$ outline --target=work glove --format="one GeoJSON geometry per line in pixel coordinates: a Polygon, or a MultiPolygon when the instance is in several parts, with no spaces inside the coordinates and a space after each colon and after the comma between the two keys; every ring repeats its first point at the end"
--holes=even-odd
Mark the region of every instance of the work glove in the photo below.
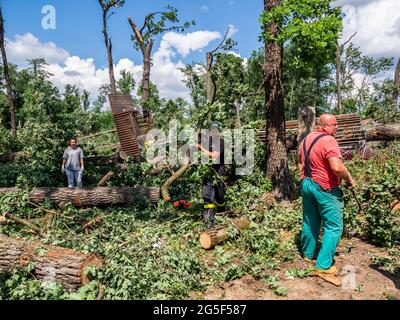
{"type": "Polygon", "coordinates": [[[66,170],[65,171],[65,167],[66,166],[62,165],[61,170],[62,173],[64,174],[66,170]]]}

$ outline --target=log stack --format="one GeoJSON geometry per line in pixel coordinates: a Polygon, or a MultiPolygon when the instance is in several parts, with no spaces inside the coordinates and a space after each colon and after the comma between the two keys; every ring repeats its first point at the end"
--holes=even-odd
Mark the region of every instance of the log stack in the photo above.
{"type": "Polygon", "coordinates": [[[86,267],[101,267],[103,262],[101,258],[95,254],[86,254],[80,253],[74,250],[54,246],[44,245],[43,243],[24,239],[16,239],[0,234],[0,270],[5,271],[10,271],[16,268],[27,266],[30,262],[34,263],[33,275],[38,279],[46,281],[55,281],[60,283],[69,290],[74,291],[80,287],[90,282],[90,279],[85,275],[84,271],[86,267]]]}

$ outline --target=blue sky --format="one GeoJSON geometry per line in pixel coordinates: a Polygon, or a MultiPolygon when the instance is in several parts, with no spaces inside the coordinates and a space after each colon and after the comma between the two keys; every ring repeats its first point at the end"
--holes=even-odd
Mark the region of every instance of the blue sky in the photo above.
{"type": "MultiPolygon", "coordinates": [[[[102,29],[101,11],[97,0],[20,0],[6,1],[2,0],[2,4],[7,30],[7,36],[12,39],[15,34],[23,34],[30,32],[42,42],[52,42],[74,55],[84,58],[92,57],[97,67],[105,66],[107,61],[103,40],[102,29]],[[41,22],[44,15],[41,11],[44,5],[53,5],[56,9],[57,30],[44,30],[41,26],[41,22]]],[[[245,0],[174,0],[169,2],[158,0],[143,1],[135,0],[127,0],[125,6],[116,10],[116,14],[109,19],[109,32],[113,41],[114,57],[116,61],[122,58],[130,58],[139,64],[141,57],[131,46],[131,29],[126,18],[130,16],[140,26],[146,13],[162,10],[168,3],[178,8],[180,21],[195,21],[196,25],[190,28],[187,32],[202,30],[219,31],[222,35],[229,24],[234,25],[239,31],[233,36],[238,43],[237,52],[246,57],[250,55],[252,50],[262,45],[257,41],[260,33],[258,18],[262,8],[262,1],[245,0]]],[[[184,58],[184,62],[203,59],[203,54],[197,52],[184,58]]],[[[219,42],[216,40],[204,49],[211,48],[219,42]]],[[[161,37],[158,37],[155,47],[156,50],[161,37]]]]}
{"type": "MultiPolygon", "coordinates": [[[[134,50],[130,39],[132,32],[127,21],[129,15],[141,27],[145,15],[151,12],[163,10],[168,3],[178,9],[181,22],[193,20],[197,23],[183,34],[171,32],[158,37],[153,48],[151,81],[156,84],[162,97],[173,99],[179,97],[189,100],[189,92],[183,82],[184,78],[179,69],[188,63],[204,61],[206,51],[215,47],[220,41],[228,26],[232,26],[234,40],[238,42],[237,49],[234,53],[248,59],[252,51],[262,46],[258,40],[260,33],[259,16],[263,9],[263,0],[173,0],[169,1],[153,0],[126,0],[125,6],[116,10],[116,14],[109,19],[109,33],[112,38],[115,69],[117,80],[122,69],[132,72],[138,84],[142,73],[142,58],[140,53],[134,50]]],[[[9,60],[21,68],[26,67],[26,59],[45,57],[49,63],[48,69],[53,75],[51,81],[62,91],[66,84],[72,84],[91,92],[91,101],[97,97],[99,86],[108,83],[107,59],[102,30],[101,10],[97,0],[0,0],[5,20],[7,44],[6,48],[9,60]],[[56,11],[56,30],[46,30],[42,29],[42,8],[47,5],[53,5],[56,11]]],[[[363,53],[376,57],[382,56],[393,57],[397,60],[400,55],[400,0],[337,0],[336,4],[341,6],[345,15],[342,42],[347,40],[354,32],[358,32],[351,42],[361,47],[363,53]]],[[[356,83],[362,81],[362,75],[355,74],[356,83]]]]}

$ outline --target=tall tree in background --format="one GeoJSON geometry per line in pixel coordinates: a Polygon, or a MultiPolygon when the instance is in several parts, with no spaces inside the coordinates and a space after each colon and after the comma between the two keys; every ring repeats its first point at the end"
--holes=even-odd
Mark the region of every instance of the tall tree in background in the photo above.
{"type": "Polygon", "coordinates": [[[399,94],[400,88],[400,57],[399,59],[395,70],[394,77],[394,83],[395,89],[393,95],[393,112],[397,112],[398,110],[398,106],[397,108],[399,94]]]}
{"type": "Polygon", "coordinates": [[[167,28],[166,24],[169,23],[175,24],[179,22],[177,9],[168,5],[165,11],[153,12],[146,15],[142,27],[139,28],[135,22],[128,16],[128,21],[134,34],[132,40],[134,44],[134,48],[141,51],[143,58],[143,76],[141,86],[141,96],[142,104],[145,104],[150,96],[150,81],[151,59],[151,54],[154,42],[154,38],[158,35],[168,31],[178,31],[183,32],[192,25],[194,25],[194,21],[190,22],[186,22],[180,26],[173,25],[167,28]]]}
{"type": "Polygon", "coordinates": [[[5,33],[3,16],[1,6],[0,8],[0,47],[2,56],[3,64],[3,73],[6,86],[8,103],[9,104],[10,118],[10,122],[11,126],[12,134],[15,138],[17,132],[16,128],[16,124],[15,109],[12,93],[11,85],[10,81],[8,65],[7,57],[5,47],[5,33]]]}
{"type": "MultiPolygon", "coordinates": [[[[331,8],[329,0],[264,0],[264,10],[261,16],[265,46],[264,80],[265,98],[266,122],[266,173],[273,183],[275,193],[278,199],[287,199],[291,197],[292,185],[288,166],[285,139],[285,116],[283,82],[283,43],[288,40],[297,49],[295,57],[300,65],[303,60],[314,66],[320,65],[325,61],[334,60],[337,40],[342,27],[340,15],[340,8],[331,8]]],[[[318,84],[319,68],[314,67],[318,84]]]]}
{"type": "Polygon", "coordinates": [[[118,8],[123,6],[126,0],[98,0],[99,3],[102,9],[103,31],[105,41],[105,45],[107,50],[109,70],[110,85],[112,94],[117,94],[114,72],[113,60],[112,51],[112,43],[111,39],[108,34],[107,27],[107,22],[110,17],[115,13],[109,11],[113,8],[118,8]]]}

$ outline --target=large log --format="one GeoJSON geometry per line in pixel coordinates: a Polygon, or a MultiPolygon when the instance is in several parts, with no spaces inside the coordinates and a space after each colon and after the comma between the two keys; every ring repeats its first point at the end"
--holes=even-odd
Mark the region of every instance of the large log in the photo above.
{"type": "Polygon", "coordinates": [[[21,152],[16,152],[0,155],[0,163],[12,162],[22,160],[20,159],[25,159],[29,157],[29,153],[28,152],[20,151],[21,152]]]}
{"type": "Polygon", "coordinates": [[[16,239],[0,234],[0,270],[5,271],[10,271],[16,268],[25,266],[32,261],[34,264],[33,274],[37,279],[51,281],[55,281],[60,283],[70,290],[76,290],[81,286],[87,284],[90,280],[84,273],[84,269],[89,266],[98,267],[102,266],[102,259],[95,254],[85,254],[77,252],[75,250],[46,245],[40,242],[23,239],[16,239]]]}
{"type": "MultiPolygon", "coordinates": [[[[205,249],[210,249],[214,247],[216,245],[228,239],[228,227],[221,227],[219,228],[215,228],[208,230],[204,232],[200,235],[200,242],[201,246],[205,249]]],[[[250,223],[248,219],[246,217],[242,217],[233,220],[232,223],[235,227],[242,231],[248,227],[250,223]]]]}
{"type": "Polygon", "coordinates": [[[91,163],[96,166],[107,166],[111,165],[118,166],[118,164],[127,160],[128,156],[125,151],[120,151],[113,155],[109,156],[100,156],[88,157],[83,160],[86,162],[91,163]]]}
{"type": "Polygon", "coordinates": [[[120,205],[134,203],[140,200],[150,199],[155,205],[160,199],[160,189],[156,187],[147,188],[143,187],[115,187],[111,188],[105,187],[96,187],[94,188],[73,189],[63,188],[34,188],[29,194],[29,201],[35,203],[39,203],[47,198],[56,204],[67,203],[69,202],[78,207],[109,205],[120,205]]]}
{"type": "MultiPolygon", "coordinates": [[[[76,189],[47,187],[42,188],[35,188],[30,192],[28,197],[30,202],[37,204],[48,198],[52,201],[57,204],[65,203],[69,202],[79,207],[106,205],[119,205],[133,203],[139,200],[149,199],[154,204],[160,200],[160,187],[100,187],[76,189]]],[[[20,189],[14,188],[0,188],[0,195],[8,193],[15,193],[20,191],[20,189]]]]}
{"type": "Polygon", "coordinates": [[[388,141],[398,139],[400,139],[400,124],[390,124],[386,125],[382,125],[376,126],[367,130],[366,133],[366,141],[388,141]]]}

